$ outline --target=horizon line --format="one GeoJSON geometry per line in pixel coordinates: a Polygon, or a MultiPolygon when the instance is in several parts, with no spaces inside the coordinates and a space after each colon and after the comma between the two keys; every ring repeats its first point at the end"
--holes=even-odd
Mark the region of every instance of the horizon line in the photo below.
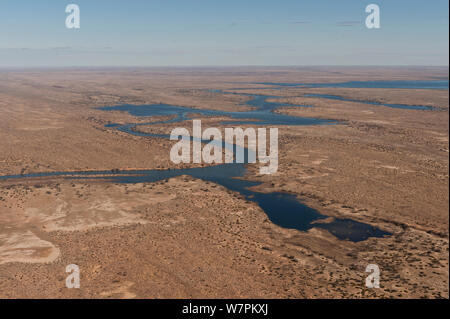
{"type": "Polygon", "coordinates": [[[174,69],[179,68],[254,68],[268,67],[271,68],[283,68],[296,67],[300,68],[317,67],[359,67],[376,68],[376,67],[393,68],[449,68],[450,65],[439,65],[413,64],[409,65],[395,64],[390,65],[376,64],[371,65],[369,64],[331,64],[303,65],[299,64],[287,65],[247,65],[243,64],[241,65],[159,65],[94,65],[51,66],[47,65],[37,66],[0,66],[0,70],[6,70],[17,69],[21,70],[26,69],[104,69],[143,68],[170,68],[174,69]]]}

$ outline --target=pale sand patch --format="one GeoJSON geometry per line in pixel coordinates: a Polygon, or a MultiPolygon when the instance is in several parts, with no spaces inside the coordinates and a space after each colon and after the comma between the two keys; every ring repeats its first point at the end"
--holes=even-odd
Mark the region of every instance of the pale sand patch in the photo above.
{"type": "Polygon", "coordinates": [[[315,160],[310,163],[313,165],[319,165],[328,160],[328,157],[323,157],[325,158],[322,158],[315,160]]]}
{"type": "Polygon", "coordinates": [[[100,295],[103,297],[110,298],[131,299],[136,297],[136,294],[133,293],[128,290],[135,284],[131,282],[125,282],[115,285],[115,289],[108,291],[101,292],[100,295]]]}
{"type": "Polygon", "coordinates": [[[61,198],[57,198],[53,195],[49,196],[48,200],[44,202],[40,201],[35,203],[32,198],[26,205],[25,211],[27,218],[26,223],[42,225],[44,230],[48,232],[55,231],[81,231],[97,227],[102,227],[116,225],[122,225],[142,223],[142,225],[148,221],[143,220],[138,212],[140,206],[150,203],[154,204],[172,200],[175,196],[150,193],[134,193],[132,203],[129,202],[129,195],[115,193],[119,189],[111,188],[112,193],[100,194],[96,194],[91,198],[77,198],[75,201],[77,191],[69,187],[61,198]]]}
{"type": "MultiPolygon", "coordinates": [[[[41,239],[33,233],[30,227],[36,228],[46,232],[61,231],[67,232],[78,231],[85,231],[97,227],[120,226],[135,224],[148,224],[148,220],[142,218],[141,208],[149,204],[154,205],[172,200],[177,196],[151,190],[142,191],[142,184],[123,186],[111,186],[106,188],[95,186],[89,188],[85,185],[78,187],[72,187],[68,184],[64,184],[60,190],[50,187],[44,187],[28,193],[18,193],[10,198],[11,202],[3,207],[0,215],[3,229],[0,239],[0,264],[10,262],[39,263],[53,262],[59,256],[59,250],[51,243],[41,239]],[[34,197],[35,193],[41,196],[34,197]]],[[[168,220],[173,224],[184,223],[183,217],[168,220]]]]}
{"type": "Polygon", "coordinates": [[[399,168],[400,167],[388,165],[380,165],[379,167],[390,169],[398,170],[399,168]]]}
{"type": "Polygon", "coordinates": [[[44,225],[46,231],[77,231],[86,230],[95,227],[99,227],[117,225],[122,225],[136,223],[146,223],[137,215],[126,211],[123,206],[127,206],[125,202],[115,201],[108,198],[96,199],[91,203],[88,201],[83,201],[71,204],[61,199],[57,199],[49,203],[43,207],[34,207],[26,209],[29,221],[37,222],[44,225]]]}
{"type": "Polygon", "coordinates": [[[25,232],[18,232],[0,235],[0,264],[12,262],[35,263],[49,263],[56,260],[60,253],[59,249],[49,242],[41,239],[29,230],[25,232]]]}

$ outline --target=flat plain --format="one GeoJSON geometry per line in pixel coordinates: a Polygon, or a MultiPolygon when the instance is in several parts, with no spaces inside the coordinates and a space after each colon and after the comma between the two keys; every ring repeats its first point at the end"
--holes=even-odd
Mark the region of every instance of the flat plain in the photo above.
{"type": "MultiPolygon", "coordinates": [[[[448,90],[326,87],[275,87],[258,83],[331,83],[353,81],[426,81],[448,78],[448,68],[279,67],[237,68],[180,68],[0,70],[0,176],[20,175],[24,178],[0,179],[0,298],[449,298],[449,101],[448,90]],[[119,184],[102,179],[47,177],[27,178],[26,174],[50,172],[97,171],[148,169],[165,170],[195,166],[190,164],[177,165],[171,162],[169,155],[174,142],[167,139],[134,136],[105,125],[150,122],[162,119],[137,117],[125,112],[105,112],[99,107],[126,104],[139,105],[159,103],[225,111],[243,111],[251,109],[246,103],[249,94],[262,94],[287,104],[275,112],[295,116],[334,120],[334,125],[279,126],[279,169],[274,175],[259,175],[258,164],[249,165],[246,179],[263,183],[253,189],[260,192],[285,192],[330,218],[347,218],[375,226],[393,235],[356,242],[340,240],[324,229],[314,228],[304,232],[274,225],[257,204],[217,184],[187,176],[180,176],[152,183],[119,184]],[[79,265],[81,273],[81,289],[66,289],[66,267],[69,263],[79,265]],[[380,289],[366,288],[366,267],[376,263],[381,270],[380,289]],[[393,104],[433,106],[432,110],[410,110],[357,102],[364,100],[393,104]],[[305,96],[309,94],[330,94],[357,101],[342,101],[305,96]]],[[[192,120],[179,123],[141,126],[142,131],[167,134],[176,126],[192,128],[192,120]]],[[[198,116],[206,126],[225,127],[219,123],[224,118],[198,116]]],[[[256,123],[242,127],[259,127],[256,123]]]]}

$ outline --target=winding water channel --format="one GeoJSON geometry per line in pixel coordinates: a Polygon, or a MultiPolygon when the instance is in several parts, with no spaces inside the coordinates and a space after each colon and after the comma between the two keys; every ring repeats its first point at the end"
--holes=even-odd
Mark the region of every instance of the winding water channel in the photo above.
{"type": "MultiPolygon", "coordinates": [[[[362,241],[372,237],[382,237],[391,235],[376,227],[350,219],[340,218],[324,221],[328,217],[305,205],[293,194],[277,192],[263,193],[249,189],[262,183],[249,180],[247,168],[249,156],[255,156],[245,148],[246,154],[244,163],[232,163],[206,167],[162,170],[94,171],[62,172],[53,172],[0,176],[0,180],[48,177],[55,177],[86,180],[93,179],[100,179],[120,183],[130,183],[155,182],[182,175],[189,175],[193,177],[219,184],[232,191],[238,192],[248,200],[257,203],[266,214],[272,222],[282,227],[306,231],[314,227],[325,229],[341,240],[362,241]]],[[[110,124],[106,127],[119,130],[128,134],[151,138],[169,138],[169,136],[141,132],[138,127],[152,125],[181,122],[193,119],[192,114],[231,118],[221,124],[245,125],[249,124],[281,126],[286,125],[331,125],[336,122],[328,120],[298,117],[275,113],[276,109],[287,106],[295,107],[312,107],[308,105],[294,105],[267,101],[282,97],[256,94],[244,94],[215,90],[216,93],[245,95],[250,98],[244,105],[252,107],[252,111],[230,112],[207,109],[201,109],[165,104],[141,105],[122,105],[99,108],[104,111],[118,111],[127,112],[137,117],[171,116],[169,120],[144,123],[110,124]]],[[[279,87],[368,87],[448,89],[448,81],[439,81],[417,82],[412,81],[382,82],[351,82],[324,84],[271,83],[258,83],[279,87]]],[[[418,106],[375,103],[379,105],[407,109],[430,109],[430,106],[418,106]]],[[[332,95],[310,95],[320,98],[355,101],[332,95]]],[[[237,145],[227,145],[223,142],[223,147],[232,148],[236,152],[237,145]]],[[[362,101],[371,104],[375,102],[362,101]]]]}
{"type": "MultiPolygon", "coordinates": [[[[0,176],[0,180],[48,177],[55,177],[86,180],[93,179],[100,179],[120,183],[130,183],[155,182],[182,175],[186,175],[219,184],[232,191],[238,192],[250,201],[256,202],[267,215],[272,222],[282,227],[306,231],[314,227],[325,229],[341,240],[362,241],[372,237],[382,237],[391,235],[376,227],[350,219],[340,218],[324,221],[328,217],[305,205],[293,194],[277,192],[263,193],[249,189],[262,183],[249,180],[247,168],[249,156],[253,156],[250,150],[245,149],[245,163],[232,163],[206,167],[164,170],[93,171],[61,172],[53,172],[0,176]]],[[[331,125],[336,122],[328,120],[290,116],[273,112],[282,107],[312,107],[308,105],[294,105],[267,101],[283,97],[255,94],[238,93],[213,90],[217,93],[246,95],[250,99],[244,105],[252,107],[252,111],[230,112],[207,109],[201,109],[165,104],[141,105],[122,105],[99,108],[104,111],[118,111],[127,112],[137,117],[171,116],[170,120],[143,123],[115,124],[110,124],[106,126],[133,135],[151,138],[169,138],[169,135],[163,135],[141,132],[138,127],[152,125],[181,122],[193,119],[192,114],[231,118],[221,124],[245,125],[249,124],[281,126],[286,125],[331,125]]],[[[289,87],[356,87],[434,89],[448,89],[448,80],[444,81],[420,81],[351,82],[320,84],[283,83],[256,83],[274,86],[278,88],[289,87]]],[[[426,110],[433,109],[428,106],[416,106],[396,104],[383,104],[369,101],[356,101],[374,105],[380,105],[397,108],[426,110]]],[[[357,100],[347,99],[333,95],[310,94],[306,96],[347,101],[357,100]]],[[[237,145],[227,145],[223,142],[223,147],[232,148],[235,153],[237,145]]]]}
{"type": "MultiPolygon", "coordinates": [[[[264,193],[249,189],[262,183],[244,179],[249,178],[247,169],[249,153],[247,149],[244,163],[231,163],[205,167],[163,170],[101,171],[69,172],[54,172],[0,176],[0,180],[47,177],[56,177],[87,180],[92,179],[100,179],[120,183],[130,183],[155,182],[182,175],[189,175],[193,177],[219,184],[232,191],[238,192],[250,201],[256,202],[267,215],[272,222],[282,227],[306,231],[314,227],[325,229],[341,240],[362,241],[372,237],[384,237],[390,234],[376,227],[350,219],[340,218],[324,221],[328,217],[307,206],[297,199],[296,195],[278,192],[264,193]]],[[[319,119],[298,117],[275,113],[276,109],[286,106],[296,106],[274,102],[269,102],[268,99],[275,99],[280,97],[254,94],[244,94],[251,98],[244,104],[252,107],[252,111],[230,112],[214,110],[205,110],[165,104],[143,105],[123,105],[99,108],[104,111],[118,111],[127,112],[135,116],[140,117],[171,116],[170,120],[144,123],[132,123],[124,125],[110,124],[107,127],[138,136],[152,138],[168,138],[168,135],[158,135],[139,131],[138,126],[181,122],[191,119],[190,114],[199,114],[205,116],[225,116],[235,121],[224,121],[223,124],[233,123],[233,126],[256,122],[258,126],[271,125],[332,125],[334,121],[319,119]]],[[[227,145],[223,143],[224,147],[232,148],[236,151],[236,145],[227,145]]],[[[307,105],[296,105],[300,107],[311,107],[307,105]]]]}

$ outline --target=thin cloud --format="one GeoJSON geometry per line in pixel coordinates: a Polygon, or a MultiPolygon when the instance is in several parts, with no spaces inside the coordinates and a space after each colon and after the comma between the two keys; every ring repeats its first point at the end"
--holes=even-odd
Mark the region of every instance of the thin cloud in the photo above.
{"type": "Polygon", "coordinates": [[[309,24],[312,22],[308,21],[299,20],[297,21],[293,21],[292,24],[309,24]]]}
{"type": "Polygon", "coordinates": [[[51,47],[50,50],[59,50],[57,51],[62,50],[72,50],[72,47],[68,46],[62,46],[60,47],[51,47]]]}
{"type": "Polygon", "coordinates": [[[359,25],[363,22],[360,21],[340,21],[336,23],[336,26],[341,27],[351,27],[359,25]]]}

